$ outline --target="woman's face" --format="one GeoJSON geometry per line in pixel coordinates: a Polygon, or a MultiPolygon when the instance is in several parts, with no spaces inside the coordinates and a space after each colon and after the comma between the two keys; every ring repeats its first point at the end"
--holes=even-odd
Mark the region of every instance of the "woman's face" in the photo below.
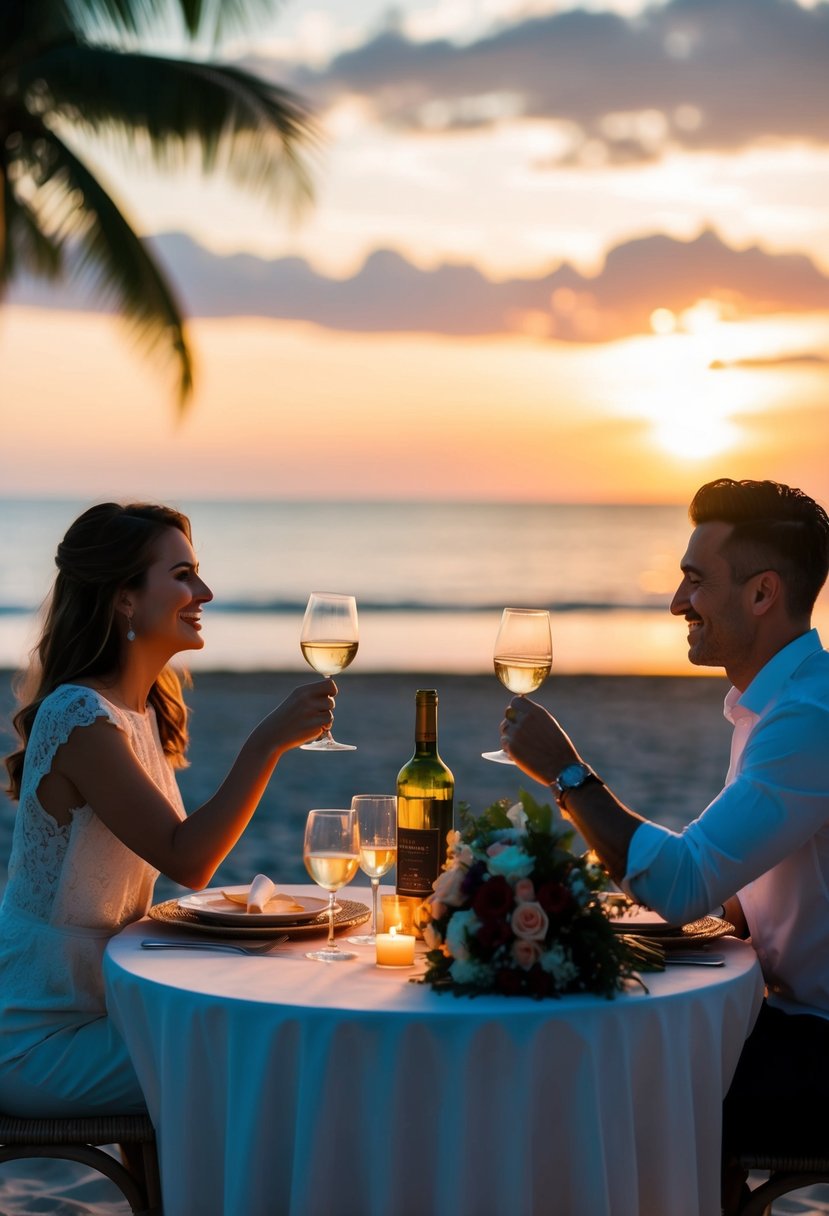
{"type": "Polygon", "coordinates": [[[198,564],[191,544],[182,532],[173,526],[166,528],[156,543],[154,559],[148,568],[143,586],[136,590],[131,589],[124,592],[123,603],[132,609],[131,625],[135,635],[135,644],[156,649],[163,660],[182,650],[201,649],[204,643],[201,633],[201,606],[213,598],[212,592],[198,575],[198,564]]]}

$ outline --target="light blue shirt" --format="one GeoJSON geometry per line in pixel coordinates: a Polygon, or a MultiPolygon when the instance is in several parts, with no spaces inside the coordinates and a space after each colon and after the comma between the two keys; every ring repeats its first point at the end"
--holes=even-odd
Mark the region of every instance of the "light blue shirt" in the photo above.
{"type": "Polygon", "coordinates": [[[784,647],[764,666],[741,696],[733,687],[726,698],[724,714],[735,726],[727,785],[698,818],[680,833],[649,823],[639,826],[631,841],[623,889],[673,923],[693,921],[738,892],[772,1002],[792,1012],[810,1012],[829,1017],[829,657],[814,629],[784,647]]]}

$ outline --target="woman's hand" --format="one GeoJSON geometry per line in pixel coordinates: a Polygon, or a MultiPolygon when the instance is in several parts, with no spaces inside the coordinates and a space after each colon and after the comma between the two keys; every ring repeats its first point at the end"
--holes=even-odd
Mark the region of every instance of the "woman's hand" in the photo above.
{"type": "Polygon", "coordinates": [[[316,739],[333,725],[335,698],[339,689],[331,678],[298,687],[270,714],[263,721],[258,729],[266,737],[271,748],[277,757],[289,750],[302,744],[316,739]]]}
{"type": "Polygon", "coordinates": [[[516,696],[508,706],[500,728],[502,746],[525,773],[542,785],[550,785],[566,765],[581,759],[569,738],[552,715],[538,704],[524,697],[516,696]]]}

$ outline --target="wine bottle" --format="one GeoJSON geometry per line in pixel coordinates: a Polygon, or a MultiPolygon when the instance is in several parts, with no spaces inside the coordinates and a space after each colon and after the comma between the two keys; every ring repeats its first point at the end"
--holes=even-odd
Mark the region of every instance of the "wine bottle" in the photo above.
{"type": "Polygon", "coordinates": [[[398,845],[396,890],[399,896],[414,897],[420,902],[432,893],[432,885],[446,861],[447,843],[446,838],[453,825],[454,777],[438,755],[437,736],[437,712],[438,698],[436,690],[418,690],[416,695],[415,753],[397,776],[398,812],[398,845]]]}

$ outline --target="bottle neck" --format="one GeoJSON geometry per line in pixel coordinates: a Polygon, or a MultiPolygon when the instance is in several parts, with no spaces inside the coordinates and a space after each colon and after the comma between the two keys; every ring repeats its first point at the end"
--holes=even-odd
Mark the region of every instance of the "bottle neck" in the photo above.
{"type": "Polygon", "coordinates": [[[416,755],[437,755],[437,698],[418,698],[416,705],[415,746],[416,755]]]}

